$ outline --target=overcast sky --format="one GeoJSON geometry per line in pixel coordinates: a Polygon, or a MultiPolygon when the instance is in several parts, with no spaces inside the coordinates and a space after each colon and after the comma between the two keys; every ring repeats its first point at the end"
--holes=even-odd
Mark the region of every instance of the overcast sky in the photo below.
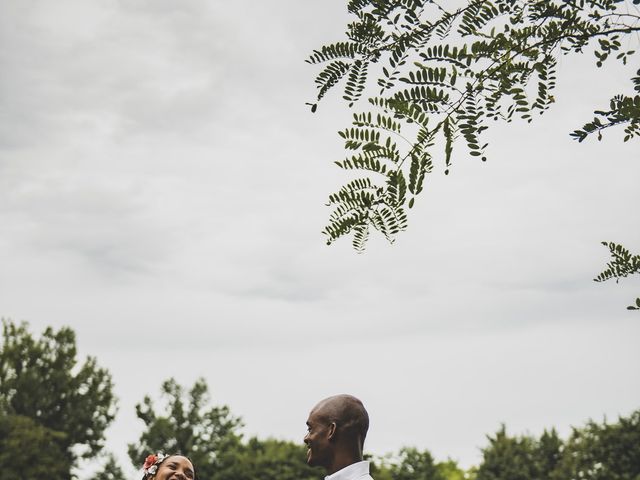
{"type": "Polygon", "coordinates": [[[489,162],[483,164],[459,151],[449,177],[439,165],[411,213],[409,229],[392,246],[374,237],[364,255],[356,255],[347,239],[327,248],[321,232],[329,213],[325,199],[346,178],[332,162],[345,156],[336,131],[348,125],[350,113],[334,91],[313,115],[304,103],[313,100],[315,69],[302,61],[313,48],[341,37],[348,19],[344,0],[203,1],[197,0],[7,0],[0,7],[0,317],[29,321],[33,330],[69,325],[76,331],[81,355],[93,355],[112,372],[121,409],[106,442],[129,470],[125,444],[136,440],[142,428],[133,407],[146,394],[157,395],[161,381],[171,376],[187,386],[200,376],[207,380],[215,403],[225,403],[245,420],[245,434],[302,441],[308,411],[319,399],[342,391],[360,396],[372,415],[368,452],[381,455],[407,445],[430,449],[438,460],[450,456],[466,467],[479,462],[486,436],[505,422],[510,433],[538,433],[553,425],[564,435],[588,419],[616,418],[640,407],[640,314],[624,310],[640,293],[638,278],[601,284],[591,281],[609,259],[601,240],[613,240],[640,251],[638,141],[622,144],[622,131],[608,131],[604,141],[573,142],[568,135],[617,93],[631,90],[630,76],[637,66],[595,69],[593,58],[561,60],[555,107],[532,125],[515,124],[490,130],[489,162]]]}

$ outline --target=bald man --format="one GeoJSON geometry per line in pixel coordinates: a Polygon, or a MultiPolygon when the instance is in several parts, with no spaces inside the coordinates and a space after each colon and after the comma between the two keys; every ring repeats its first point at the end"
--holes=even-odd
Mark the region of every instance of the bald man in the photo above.
{"type": "Polygon", "coordinates": [[[324,480],[373,480],[369,473],[369,462],[363,460],[363,447],[369,424],[368,414],[361,401],[350,395],[338,395],[322,400],[312,409],[306,422],[308,429],[304,441],[308,448],[307,457],[307,463],[311,466],[322,466],[328,473],[324,480]]]}

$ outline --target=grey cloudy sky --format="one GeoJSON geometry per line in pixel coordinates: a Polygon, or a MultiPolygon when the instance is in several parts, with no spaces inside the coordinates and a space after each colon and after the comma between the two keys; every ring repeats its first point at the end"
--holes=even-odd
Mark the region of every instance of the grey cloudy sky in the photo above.
{"type": "Polygon", "coordinates": [[[490,160],[484,164],[460,155],[448,177],[436,170],[411,214],[409,230],[392,246],[374,237],[365,255],[356,255],[346,240],[327,248],[320,232],[327,217],[326,196],[346,178],[331,162],[344,157],[337,131],[347,125],[350,114],[334,93],[313,116],[304,103],[314,98],[314,69],[302,61],[314,47],[341,37],[347,19],[345,1],[57,0],[8,0],[0,6],[0,317],[29,321],[36,332],[48,325],[74,327],[82,353],[94,355],[112,372],[120,402],[119,416],[108,434],[108,447],[126,463],[126,443],[136,440],[142,426],[134,417],[134,406],[147,392],[156,396],[161,381],[171,376],[186,385],[203,375],[216,401],[226,403],[245,420],[245,434],[302,440],[307,411],[319,398],[346,391],[362,397],[373,419],[367,449],[380,455],[406,445],[430,449],[439,460],[450,456],[467,466],[478,462],[485,437],[505,421],[510,431],[536,433],[555,425],[563,435],[589,418],[615,417],[640,407],[640,316],[624,309],[640,292],[638,279],[602,285],[591,281],[608,259],[600,240],[613,240],[640,249],[638,142],[621,143],[621,132],[609,131],[603,142],[573,143],[568,134],[614,94],[630,90],[632,69],[613,65],[594,72],[592,58],[561,60],[555,108],[534,124],[502,126],[490,131],[490,160]]]}

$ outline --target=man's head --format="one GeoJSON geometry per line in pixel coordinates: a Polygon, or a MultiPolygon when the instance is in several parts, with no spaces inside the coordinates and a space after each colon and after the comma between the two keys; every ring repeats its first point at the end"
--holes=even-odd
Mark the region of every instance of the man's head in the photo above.
{"type": "Polygon", "coordinates": [[[322,400],[310,412],[307,422],[308,430],[303,442],[308,446],[307,463],[312,466],[322,466],[331,473],[350,464],[362,460],[362,451],[369,424],[368,414],[361,401],[350,395],[338,395],[322,400]]]}

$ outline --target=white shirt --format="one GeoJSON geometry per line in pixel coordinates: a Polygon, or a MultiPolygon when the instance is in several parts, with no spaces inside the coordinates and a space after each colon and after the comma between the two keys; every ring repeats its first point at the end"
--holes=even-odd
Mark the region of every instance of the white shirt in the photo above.
{"type": "Polygon", "coordinates": [[[361,461],[350,465],[330,475],[325,477],[325,480],[373,480],[369,473],[369,461],[361,461]]]}

